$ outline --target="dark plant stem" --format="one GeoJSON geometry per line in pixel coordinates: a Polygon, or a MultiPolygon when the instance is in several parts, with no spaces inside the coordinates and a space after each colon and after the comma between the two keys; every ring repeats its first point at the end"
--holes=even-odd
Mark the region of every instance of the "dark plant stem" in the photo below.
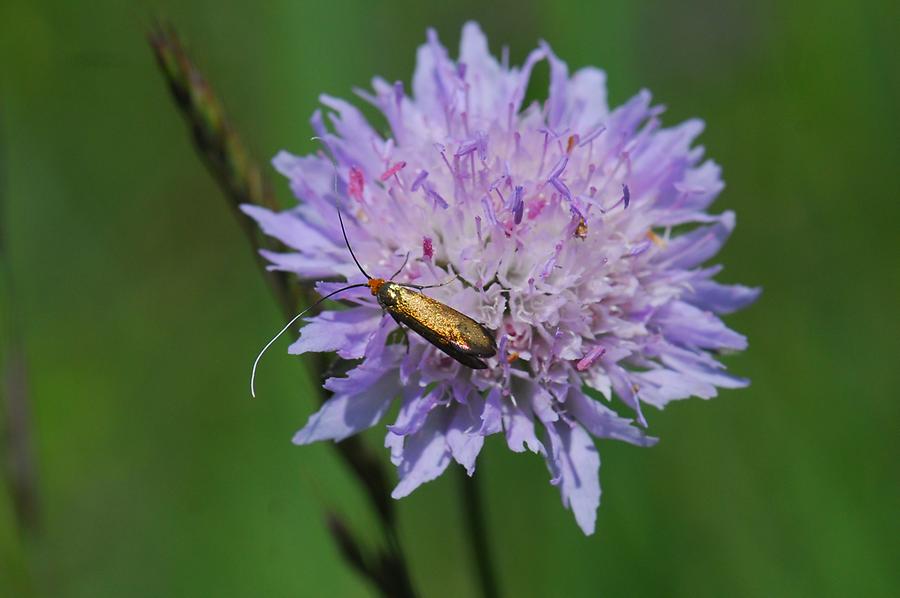
{"type": "Polygon", "coordinates": [[[258,253],[259,248],[277,249],[240,210],[242,204],[254,204],[278,210],[278,204],[268,181],[253,159],[228,119],[223,106],[206,80],[188,56],[179,38],[172,27],[158,24],[149,31],[148,38],[160,68],[165,76],[172,96],[190,128],[197,151],[228,201],[229,206],[254,251],[254,256],[281,307],[288,313],[296,309],[299,297],[295,289],[291,288],[287,273],[266,270],[263,258],[258,253]]]}
{"type": "Polygon", "coordinates": [[[360,549],[360,545],[351,534],[346,524],[340,517],[333,513],[328,513],[326,517],[327,526],[344,558],[348,564],[364,576],[369,578],[379,589],[383,595],[391,597],[411,597],[415,596],[413,589],[409,586],[409,578],[400,571],[393,569],[396,563],[386,559],[386,553],[375,554],[367,553],[360,549]]]}
{"type": "MultiPolygon", "coordinates": [[[[478,580],[483,598],[498,598],[499,594],[497,582],[494,573],[493,563],[489,548],[485,523],[485,516],[482,504],[479,479],[477,475],[469,477],[463,469],[459,468],[459,479],[460,493],[466,532],[473,551],[472,553],[478,580]]],[[[483,473],[483,465],[479,465],[479,473],[483,473]]]]}
{"type": "Polygon", "coordinates": [[[9,487],[16,520],[21,532],[34,532],[38,530],[40,513],[37,487],[37,469],[32,449],[32,421],[22,324],[22,315],[17,302],[7,244],[5,209],[5,195],[4,146],[0,143],[0,311],[0,393],[3,399],[0,403],[0,421],[3,427],[0,431],[3,447],[0,453],[5,455],[2,471],[9,487]]]}
{"type": "MultiPolygon", "coordinates": [[[[226,116],[223,106],[201,73],[188,56],[172,26],[156,24],[149,31],[148,40],[178,108],[191,129],[195,147],[227,199],[231,210],[249,240],[261,272],[272,290],[286,317],[292,317],[301,303],[309,303],[316,297],[311,287],[291,284],[285,273],[268,271],[258,251],[262,248],[278,249],[240,210],[241,204],[254,204],[273,209],[279,209],[271,187],[226,116]]],[[[382,462],[358,437],[351,437],[335,445],[339,455],[360,481],[379,519],[384,535],[384,548],[376,551],[364,550],[347,525],[337,515],[329,514],[326,518],[329,529],[345,560],[374,584],[384,596],[410,598],[416,596],[399,538],[388,481],[382,462]]],[[[327,370],[326,359],[320,355],[315,361],[316,376],[327,370]]],[[[319,399],[324,403],[331,395],[322,388],[319,399]]]]}

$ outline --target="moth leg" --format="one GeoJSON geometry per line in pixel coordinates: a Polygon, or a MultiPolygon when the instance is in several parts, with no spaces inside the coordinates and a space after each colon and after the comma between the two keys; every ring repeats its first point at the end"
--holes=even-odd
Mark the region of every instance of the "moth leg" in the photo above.
{"type": "Polygon", "coordinates": [[[390,315],[394,319],[398,326],[398,329],[404,333],[404,338],[406,342],[407,347],[406,349],[406,353],[409,354],[411,344],[409,340],[409,335],[404,324],[393,314],[390,315]]]}

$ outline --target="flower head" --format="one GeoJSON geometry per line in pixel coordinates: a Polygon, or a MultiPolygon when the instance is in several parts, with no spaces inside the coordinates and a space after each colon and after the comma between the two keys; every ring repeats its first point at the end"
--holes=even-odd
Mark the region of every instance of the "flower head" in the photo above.
{"type": "Polygon", "coordinates": [[[311,317],[289,352],[332,351],[355,363],[348,373],[324,382],[333,395],[294,437],[295,444],[342,439],[378,424],[395,401],[400,401],[398,418],[388,426],[385,443],[401,478],[392,495],[398,499],[441,474],[454,459],[472,475],[486,435],[503,434],[511,451],[541,454],[582,530],[592,534],[600,498],[599,457],[593,438],[611,438],[647,447],[657,440],[644,434],[647,406],[661,408],[674,399],[715,397],[717,387],[736,388],[748,383],[727,373],[714,355],[746,348],[746,338],[728,329],[718,317],[753,302],[758,290],[711,280],[721,268],[702,265],[718,251],[735,225],[733,212],[714,215],[705,211],[723,187],[718,166],[702,159],[703,149],[691,146],[703,127],[697,119],[664,129],[646,90],[612,111],[607,107],[604,72],[588,67],[572,74],[545,43],[532,51],[521,68],[510,68],[489,54],[486,38],[474,23],[463,28],[459,61],[452,61],[432,30],[420,50],[410,93],[401,84],[374,79],[372,92],[357,92],[385,116],[388,132],[382,135],[351,103],[322,95],[328,116],[316,111],[311,122],[326,151],[302,158],[281,152],[273,163],[288,179],[301,204],[279,214],[251,205],[243,209],[292,252],[264,254],[273,267],[316,281],[323,295],[347,284],[366,282],[344,244],[336,209],[342,211],[355,254],[372,275],[420,285],[449,283],[423,292],[494,330],[497,352],[485,369],[472,369],[452,359],[413,331],[402,329],[364,288],[341,296],[352,306],[311,317]],[[542,104],[523,105],[532,67],[545,59],[550,67],[549,98],[542,104]]]}

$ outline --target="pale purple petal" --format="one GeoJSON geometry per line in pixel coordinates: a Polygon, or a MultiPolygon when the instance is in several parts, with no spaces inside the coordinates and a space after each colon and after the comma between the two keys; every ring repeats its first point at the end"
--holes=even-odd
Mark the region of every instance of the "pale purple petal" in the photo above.
{"type": "Polygon", "coordinates": [[[692,305],[679,301],[675,301],[668,304],[656,312],[653,317],[654,324],[662,329],[667,339],[683,346],[690,346],[708,349],[723,349],[744,350],[747,345],[746,337],[730,330],[711,312],[703,311],[692,305]]]}
{"type": "Polygon", "coordinates": [[[572,510],[579,526],[586,535],[591,535],[595,532],[596,512],[599,505],[601,493],[599,479],[600,458],[591,438],[581,426],[572,427],[562,422],[557,422],[546,427],[551,447],[547,462],[555,483],[559,486],[564,506],[572,510]]]}
{"type": "Polygon", "coordinates": [[[523,408],[508,404],[503,405],[503,426],[505,430],[508,447],[515,452],[523,452],[527,449],[535,453],[542,453],[544,449],[543,445],[536,436],[534,422],[530,411],[523,410],[523,408]]]}
{"type": "Polygon", "coordinates": [[[717,223],[709,226],[703,226],[693,231],[674,238],[660,255],[660,261],[671,268],[692,268],[698,266],[716,254],[731,234],[735,223],[735,218],[733,212],[724,212],[717,223]]]}
{"type": "Polygon", "coordinates": [[[279,253],[267,250],[260,250],[260,254],[270,263],[266,269],[292,272],[303,278],[315,279],[316,278],[333,276],[336,268],[343,263],[339,260],[328,257],[313,257],[297,253],[279,253]]]}
{"type": "Polygon", "coordinates": [[[446,433],[447,443],[455,460],[466,469],[469,476],[473,475],[475,468],[475,461],[484,443],[484,436],[479,433],[480,418],[472,413],[470,406],[466,405],[457,405],[446,433]]]}
{"type": "Polygon", "coordinates": [[[380,421],[389,407],[392,400],[399,392],[400,388],[394,374],[387,374],[369,386],[361,394],[338,393],[328,400],[319,411],[312,415],[304,428],[297,432],[293,438],[293,443],[301,445],[320,440],[330,440],[339,441],[371,427],[380,421]]]}
{"type": "Polygon", "coordinates": [[[382,318],[382,311],[366,307],[359,307],[340,311],[326,311],[317,316],[308,319],[306,324],[301,330],[301,337],[289,347],[288,352],[297,355],[309,352],[321,352],[336,351],[344,359],[356,359],[362,357],[369,339],[376,331],[382,318]]]}
{"type": "Polygon", "coordinates": [[[692,292],[684,299],[702,309],[723,314],[731,313],[752,304],[760,295],[762,289],[748,287],[741,285],[723,285],[710,280],[703,280],[693,284],[692,292]]]}
{"type": "Polygon", "coordinates": [[[309,225],[299,214],[288,211],[277,213],[255,205],[245,204],[240,206],[241,210],[257,222],[265,233],[281,241],[286,245],[295,249],[307,251],[316,250],[327,251],[340,250],[339,246],[335,245],[332,240],[326,237],[315,227],[309,225]]]}
{"type": "Polygon", "coordinates": [[[542,423],[554,422],[560,418],[554,409],[554,402],[552,394],[545,389],[533,384],[528,394],[533,412],[542,423]]]}
{"type": "Polygon", "coordinates": [[[641,400],[660,408],[664,407],[668,402],[694,396],[706,399],[717,396],[716,387],[701,378],[678,371],[660,368],[647,371],[635,373],[631,375],[640,388],[641,400]]]}
{"type": "Polygon", "coordinates": [[[629,371],[619,365],[610,363],[606,365],[606,370],[611,382],[613,388],[621,401],[635,411],[638,423],[646,428],[648,424],[642,410],[638,393],[639,387],[632,379],[629,371]]]}
{"type": "Polygon", "coordinates": [[[443,120],[444,116],[453,103],[454,97],[454,87],[455,69],[448,57],[446,50],[440,43],[434,30],[428,30],[428,43],[419,47],[417,54],[416,67],[412,83],[412,90],[415,101],[422,113],[430,115],[437,120],[443,120]]]}
{"type": "Polygon", "coordinates": [[[483,435],[488,435],[500,432],[502,428],[502,417],[501,392],[498,388],[494,388],[488,393],[481,416],[481,425],[479,433],[483,435]]]}
{"type": "Polygon", "coordinates": [[[384,380],[391,380],[396,386],[399,382],[396,369],[402,356],[402,349],[395,345],[383,348],[378,355],[363,361],[356,367],[350,370],[345,377],[331,377],[326,380],[324,387],[332,392],[353,394],[361,392],[384,380]]]}
{"type": "Polygon", "coordinates": [[[632,420],[620,417],[611,409],[607,407],[600,402],[589,397],[578,390],[572,389],[569,394],[567,405],[571,412],[581,424],[593,435],[600,438],[609,438],[619,440],[640,446],[651,446],[657,443],[658,439],[646,436],[643,431],[633,425],[632,420]]]}
{"type": "Polygon", "coordinates": [[[327,439],[340,440],[370,427],[379,422],[389,407],[393,399],[399,395],[402,389],[394,363],[400,359],[398,347],[388,347],[375,359],[369,359],[347,373],[345,378],[329,378],[324,386],[336,394],[327,401],[319,411],[311,416],[306,426],[295,435],[293,440],[295,444],[307,444],[314,441],[327,439]]]}
{"type": "Polygon", "coordinates": [[[705,353],[699,353],[679,347],[668,345],[660,353],[660,357],[663,364],[672,369],[690,375],[699,381],[723,388],[741,388],[747,386],[749,382],[745,379],[734,376],[726,372],[724,366],[705,353]]]}
{"type": "Polygon", "coordinates": [[[435,390],[422,397],[414,396],[403,405],[399,414],[396,422],[387,428],[394,434],[400,436],[404,436],[417,433],[421,429],[430,413],[439,403],[443,391],[435,390]]]}
{"type": "Polygon", "coordinates": [[[556,131],[563,123],[567,101],[568,75],[568,69],[566,64],[558,59],[547,44],[543,44],[550,66],[550,81],[549,96],[547,102],[547,123],[552,130],[556,131]]]}
{"type": "Polygon", "coordinates": [[[414,435],[406,437],[403,448],[403,456],[398,466],[400,481],[391,494],[394,499],[404,498],[419,486],[440,476],[447,467],[451,461],[451,453],[447,443],[445,428],[447,421],[446,413],[435,411],[420,431],[414,435]]]}
{"type": "Polygon", "coordinates": [[[467,84],[467,109],[473,118],[486,120],[496,118],[496,111],[503,109],[503,103],[508,100],[510,81],[495,58],[489,53],[487,38],[476,23],[470,22],[464,25],[461,38],[459,62],[466,65],[465,80],[467,84]]]}
{"type": "Polygon", "coordinates": [[[606,76],[603,71],[592,67],[586,67],[575,72],[569,85],[568,109],[569,107],[568,123],[575,132],[584,138],[600,129],[596,128],[608,117],[609,111],[607,103],[606,76]]]}

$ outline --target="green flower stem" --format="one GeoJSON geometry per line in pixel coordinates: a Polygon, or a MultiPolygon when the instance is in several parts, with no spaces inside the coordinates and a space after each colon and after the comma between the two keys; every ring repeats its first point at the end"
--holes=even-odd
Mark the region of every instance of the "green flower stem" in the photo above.
{"type": "MultiPolygon", "coordinates": [[[[478,580],[483,598],[499,598],[499,592],[488,542],[480,485],[478,474],[469,477],[463,468],[458,468],[459,476],[460,497],[462,506],[466,532],[472,548],[472,553],[478,580]]],[[[479,468],[479,473],[483,474],[483,458],[479,468]]]]}

